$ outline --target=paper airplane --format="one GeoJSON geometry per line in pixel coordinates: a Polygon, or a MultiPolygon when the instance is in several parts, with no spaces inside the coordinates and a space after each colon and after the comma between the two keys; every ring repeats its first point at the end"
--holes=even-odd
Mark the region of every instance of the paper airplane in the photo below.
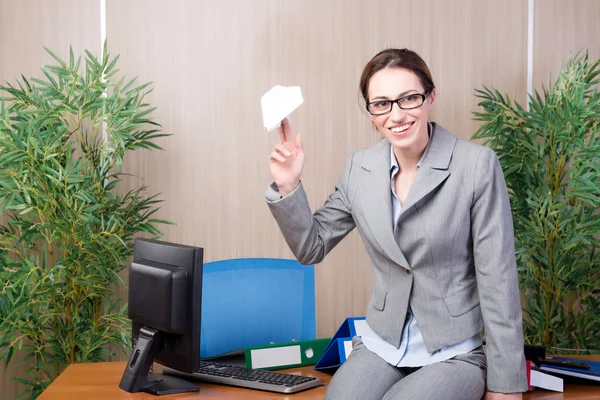
{"type": "Polygon", "coordinates": [[[261,103],[264,127],[269,131],[271,131],[281,126],[281,121],[289,115],[304,102],[301,92],[300,87],[287,87],[276,85],[264,95],[261,97],[261,103]]]}

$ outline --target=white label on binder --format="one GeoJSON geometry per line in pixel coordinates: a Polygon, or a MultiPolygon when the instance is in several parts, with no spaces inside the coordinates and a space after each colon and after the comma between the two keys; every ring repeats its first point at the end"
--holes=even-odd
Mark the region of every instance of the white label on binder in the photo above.
{"type": "Polygon", "coordinates": [[[553,391],[562,392],[564,391],[563,384],[563,379],[538,371],[532,369],[530,373],[530,382],[531,386],[553,391]]]}
{"type": "Polygon", "coordinates": [[[252,368],[256,369],[259,368],[266,368],[290,365],[301,364],[301,349],[299,345],[290,346],[278,347],[262,349],[250,350],[252,361],[252,368]]]}
{"type": "Polygon", "coordinates": [[[354,320],[354,325],[356,336],[362,337],[369,328],[366,323],[366,319],[362,319],[358,320],[354,320]]]}
{"type": "Polygon", "coordinates": [[[352,350],[352,341],[350,340],[346,340],[348,341],[344,341],[344,346],[346,360],[348,358],[352,350]]]}

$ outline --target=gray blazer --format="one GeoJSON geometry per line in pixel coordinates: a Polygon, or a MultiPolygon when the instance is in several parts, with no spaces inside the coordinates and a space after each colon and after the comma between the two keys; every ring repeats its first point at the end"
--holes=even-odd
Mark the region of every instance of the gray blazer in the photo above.
{"type": "Polygon", "coordinates": [[[349,158],[335,189],[323,206],[312,215],[302,184],[286,198],[275,200],[267,195],[267,202],[289,246],[299,261],[306,264],[319,263],[353,228],[357,227],[372,262],[375,281],[374,289],[366,314],[369,326],[381,337],[398,348],[409,304],[418,322],[427,349],[430,353],[466,339],[486,329],[487,388],[492,391],[509,393],[527,391],[522,327],[522,316],[516,266],[511,211],[503,174],[495,153],[489,148],[458,139],[437,124],[433,124],[433,133],[428,150],[403,205],[395,238],[393,228],[390,182],[390,144],[385,138],[371,148],[356,151],[349,158]]]}

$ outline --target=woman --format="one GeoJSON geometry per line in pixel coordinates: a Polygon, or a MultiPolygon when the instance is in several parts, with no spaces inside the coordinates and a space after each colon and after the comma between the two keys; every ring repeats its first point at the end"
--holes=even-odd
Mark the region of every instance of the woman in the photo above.
{"type": "Polygon", "coordinates": [[[361,338],[353,338],[353,352],[335,374],[327,390],[326,399],[358,399],[482,399],[520,399],[527,389],[522,331],[522,322],[514,248],[513,229],[508,197],[502,171],[495,154],[490,149],[458,139],[427,119],[435,104],[436,90],[427,65],[416,53],[406,49],[388,49],[377,54],[363,69],[360,86],[371,120],[384,139],[370,148],[356,151],[349,158],[335,189],[323,206],[312,215],[300,180],[305,158],[300,135],[293,136],[289,122],[285,119],[279,132],[280,142],[268,157],[274,182],[266,193],[267,202],[289,246],[299,261],[306,264],[320,263],[334,246],[357,226],[372,262],[375,281],[374,291],[367,312],[368,332],[361,338]],[[484,327],[486,332],[486,354],[482,350],[481,333],[484,327]]]}

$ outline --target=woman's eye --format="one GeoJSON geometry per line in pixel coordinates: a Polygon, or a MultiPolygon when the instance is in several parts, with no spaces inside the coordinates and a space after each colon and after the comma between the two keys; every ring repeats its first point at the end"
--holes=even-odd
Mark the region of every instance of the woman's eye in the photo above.
{"type": "Polygon", "coordinates": [[[416,96],[412,95],[411,95],[404,97],[404,101],[411,102],[415,100],[416,100],[416,96]]]}

